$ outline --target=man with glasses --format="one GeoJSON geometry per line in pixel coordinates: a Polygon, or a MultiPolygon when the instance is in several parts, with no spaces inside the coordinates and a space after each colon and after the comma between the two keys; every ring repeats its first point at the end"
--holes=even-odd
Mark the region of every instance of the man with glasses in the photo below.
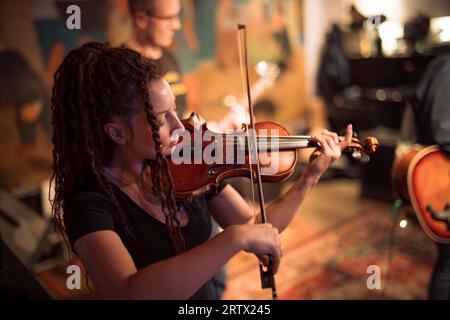
{"type": "Polygon", "coordinates": [[[176,32],[181,28],[181,24],[179,16],[181,9],[180,0],[129,0],[129,6],[133,22],[133,32],[129,40],[125,46],[136,51],[149,58],[159,62],[165,75],[163,76],[169,83],[176,98],[176,104],[180,118],[184,118],[187,112],[186,101],[186,88],[182,81],[182,76],[177,62],[171,52],[166,49],[171,46],[176,32]]]}

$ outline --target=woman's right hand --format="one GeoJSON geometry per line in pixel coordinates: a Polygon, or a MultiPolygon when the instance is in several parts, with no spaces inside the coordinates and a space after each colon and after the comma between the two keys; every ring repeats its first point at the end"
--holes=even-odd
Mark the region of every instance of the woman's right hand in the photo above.
{"type": "Polygon", "coordinates": [[[278,229],[267,223],[262,224],[249,224],[235,225],[231,226],[225,230],[231,233],[233,240],[238,242],[240,249],[250,253],[255,253],[257,256],[272,255],[272,266],[274,275],[278,270],[281,257],[281,244],[278,229]]]}

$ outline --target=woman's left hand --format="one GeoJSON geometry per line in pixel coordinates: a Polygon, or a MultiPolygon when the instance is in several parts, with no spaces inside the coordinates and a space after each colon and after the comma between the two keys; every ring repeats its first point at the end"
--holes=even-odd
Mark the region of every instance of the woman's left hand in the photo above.
{"type": "Polygon", "coordinates": [[[316,149],[311,155],[309,161],[309,165],[307,170],[307,174],[312,177],[319,178],[329,167],[333,162],[341,156],[341,153],[351,142],[353,132],[351,123],[346,128],[345,138],[341,143],[336,133],[329,131],[325,129],[320,135],[314,136],[310,139],[319,143],[320,143],[321,147],[316,149]]]}

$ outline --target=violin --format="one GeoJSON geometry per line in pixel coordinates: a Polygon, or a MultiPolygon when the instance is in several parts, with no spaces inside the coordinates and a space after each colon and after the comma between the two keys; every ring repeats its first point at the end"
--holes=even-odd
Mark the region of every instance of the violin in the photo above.
{"type": "MultiPolygon", "coordinates": [[[[200,118],[195,112],[187,119],[182,120],[187,135],[183,136],[169,160],[169,168],[172,175],[174,192],[176,200],[191,200],[216,190],[221,182],[232,177],[244,177],[256,179],[256,168],[254,159],[249,158],[252,149],[251,140],[245,140],[247,127],[243,124],[243,130],[231,133],[218,133],[210,131],[207,123],[200,124],[200,118]],[[176,155],[179,161],[174,161],[176,155]]],[[[316,142],[311,140],[311,136],[293,136],[280,124],[273,122],[267,121],[256,123],[254,133],[256,137],[262,181],[270,183],[280,182],[288,178],[294,171],[298,157],[296,150],[302,148],[315,148],[321,146],[316,142]]],[[[355,136],[344,152],[350,152],[352,157],[363,162],[369,161],[371,155],[375,153],[379,144],[375,137],[367,137],[362,143],[355,136]]],[[[345,137],[339,137],[341,141],[345,137]]]]}
{"type": "MultiPolygon", "coordinates": [[[[181,141],[172,153],[168,165],[172,174],[174,195],[179,200],[186,200],[201,196],[218,188],[220,182],[228,178],[241,176],[250,177],[252,184],[256,182],[260,211],[261,223],[267,223],[262,182],[276,182],[284,180],[291,175],[297,161],[297,148],[320,147],[318,143],[313,141],[310,136],[292,136],[286,128],[279,124],[272,122],[255,123],[252,106],[249,74],[246,29],[245,25],[238,24],[238,45],[241,70],[241,78],[246,91],[249,123],[243,124],[243,129],[236,133],[216,133],[208,130],[207,123],[200,124],[198,115],[192,114],[189,119],[183,121],[185,128],[181,141]]],[[[355,137],[345,150],[351,151],[353,157],[368,161],[368,156],[376,151],[379,142],[374,138],[369,136],[362,145],[355,137]]],[[[269,262],[266,266],[259,262],[261,285],[262,289],[271,288],[273,300],[278,298],[273,268],[272,256],[268,254],[269,262]]]]}

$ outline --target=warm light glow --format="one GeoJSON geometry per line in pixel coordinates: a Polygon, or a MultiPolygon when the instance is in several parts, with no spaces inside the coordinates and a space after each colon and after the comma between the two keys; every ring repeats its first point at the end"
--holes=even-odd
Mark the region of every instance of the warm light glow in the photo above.
{"type": "Polygon", "coordinates": [[[263,76],[267,71],[268,67],[268,63],[265,61],[260,61],[256,64],[255,69],[256,71],[259,76],[263,76]]]}
{"type": "Polygon", "coordinates": [[[376,91],[376,96],[377,100],[382,101],[386,100],[386,94],[385,90],[380,89],[376,91]]]}
{"type": "Polygon", "coordinates": [[[404,34],[404,30],[401,24],[397,22],[387,21],[379,25],[379,34],[382,41],[382,50],[385,55],[390,55],[394,53],[398,48],[398,39],[403,38],[404,34]]]}
{"type": "Polygon", "coordinates": [[[224,105],[230,107],[232,107],[237,104],[237,100],[235,96],[231,95],[227,95],[226,97],[225,95],[223,102],[224,100],[224,105]]]}
{"type": "Polygon", "coordinates": [[[408,223],[406,219],[402,219],[399,224],[400,228],[404,229],[405,228],[406,228],[408,223]]]}
{"type": "Polygon", "coordinates": [[[347,0],[347,4],[348,3],[354,4],[363,15],[368,16],[376,15],[381,14],[385,14],[389,21],[399,21],[399,22],[404,20],[405,11],[404,7],[406,6],[408,1],[400,0],[347,0]]]}
{"type": "Polygon", "coordinates": [[[437,35],[437,38],[443,43],[445,43],[450,42],[450,17],[448,16],[446,17],[433,18],[430,23],[430,28],[433,34],[437,35]]]}

